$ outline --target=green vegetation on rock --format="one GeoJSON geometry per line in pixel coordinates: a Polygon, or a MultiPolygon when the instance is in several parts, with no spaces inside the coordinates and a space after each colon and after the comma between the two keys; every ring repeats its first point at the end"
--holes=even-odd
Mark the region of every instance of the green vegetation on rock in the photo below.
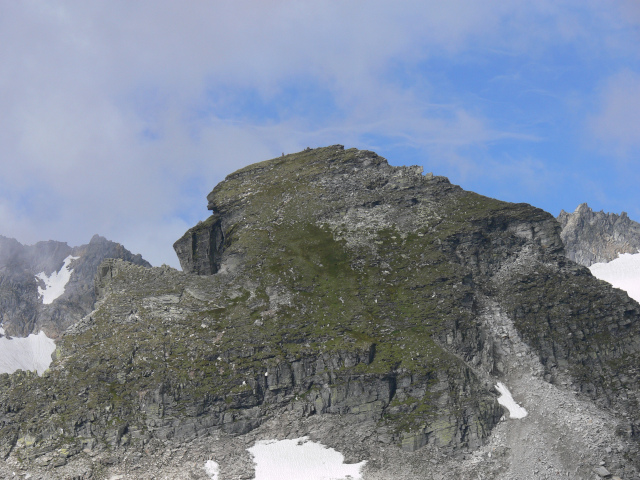
{"type": "MultiPolygon", "coordinates": [[[[246,433],[285,408],[306,415],[351,415],[373,424],[373,435],[412,451],[429,443],[443,447],[478,446],[502,416],[487,375],[496,373],[493,340],[478,317],[481,300],[490,297],[512,315],[524,338],[536,349],[552,376],[559,367],[581,379],[580,368],[622,362],[629,376],[639,348],[612,330],[600,328],[588,345],[601,348],[593,360],[590,349],[566,340],[569,331],[590,329],[605,315],[638,329],[637,305],[629,303],[612,313],[605,311],[617,297],[584,273],[579,287],[603,291],[585,312],[564,303],[566,280],[580,271],[566,267],[556,221],[547,213],[524,204],[510,204],[466,192],[441,177],[424,176],[418,167],[392,167],[374,153],[335,146],[307,151],[252,165],[230,175],[208,196],[212,217],[189,231],[175,246],[186,274],[166,267],[147,269],[120,261],[104,262],[95,281],[100,297],[94,312],[67,332],[59,343],[59,353],[49,372],[41,378],[24,373],[1,376],[2,454],[14,449],[30,461],[52,451],[68,457],[85,449],[139,449],[151,438],[183,440],[221,430],[233,434],[246,433]],[[555,363],[551,366],[547,350],[554,350],[555,363]]],[[[606,389],[604,376],[595,390],[606,389]]]]}

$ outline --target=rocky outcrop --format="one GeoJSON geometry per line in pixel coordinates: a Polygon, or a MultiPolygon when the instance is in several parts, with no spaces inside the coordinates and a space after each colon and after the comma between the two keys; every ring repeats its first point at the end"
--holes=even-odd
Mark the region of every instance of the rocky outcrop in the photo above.
{"type": "Polygon", "coordinates": [[[139,254],[135,255],[119,244],[95,235],[88,244],[77,247],[70,247],[66,243],[53,241],[41,242],[26,247],[13,239],[0,236],[0,317],[4,331],[13,336],[25,336],[43,329],[50,337],[56,337],[70,325],[76,322],[92,310],[96,299],[93,280],[98,266],[105,258],[118,258],[140,265],[151,267],[139,254]],[[44,282],[35,277],[42,272],[47,276],[62,270],[65,259],[70,256],[75,258],[69,263],[72,272],[62,294],[49,304],[45,304],[37,287],[44,288],[44,282]]]}
{"type": "Polygon", "coordinates": [[[630,219],[625,211],[618,215],[613,213],[595,212],[584,202],[571,214],[562,210],[557,218],[562,228],[561,237],[566,247],[567,257],[580,264],[588,267],[595,263],[606,263],[612,261],[622,253],[638,253],[640,249],[640,224],[630,219]]]}
{"type": "Polygon", "coordinates": [[[218,184],[207,198],[214,216],[190,230],[175,246],[184,272],[165,267],[148,269],[115,259],[101,263],[94,284],[99,296],[93,312],[68,330],[59,342],[56,361],[45,376],[0,376],[0,451],[26,464],[52,469],[58,464],[107,459],[113,463],[174,450],[188,442],[203,442],[208,438],[258,438],[311,435],[361,461],[365,451],[371,459],[372,478],[425,478],[427,458],[436,462],[482,447],[505,414],[497,402],[496,380],[517,384],[524,378],[535,387],[561,385],[616,418],[625,447],[617,458],[634,459],[633,439],[639,428],[640,305],[591,276],[588,270],[566,259],[558,222],[549,214],[525,204],[509,204],[464,191],[441,176],[423,175],[420,167],[393,167],[373,152],[335,146],[296,153],[243,168],[218,184]],[[388,454],[397,462],[392,473],[385,470],[388,454]],[[417,473],[398,476],[405,468],[417,473]]]}
{"type": "Polygon", "coordinates": [[[224,236],[221,227],[220,217],[213,215],[206,220],[200,223],[186,232],[184,236],[177,241],[173,245],[180,262],[183,272],[204,275],[216,274],[220,266],[221,254],[224,244],[224,236]]]}

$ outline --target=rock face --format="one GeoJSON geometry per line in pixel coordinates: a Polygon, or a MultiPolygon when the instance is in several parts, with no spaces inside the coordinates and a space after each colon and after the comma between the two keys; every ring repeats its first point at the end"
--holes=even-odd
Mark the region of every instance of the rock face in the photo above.
{"type": "Polygon", "coordinates": [[[200,223],[186,232],[184,236],[174,243],[174,248],[177,254],[182,268],[184,272],[205,275],[215,274],[218,270],[220,266],[221,256],[224,245],[224,235],[221,226],[221,220],[219,216],[213,215],[209,219],[200,223]]]}
{"type": "MultiPolygon", "coordinates": [[[[640,428],[640,306],[566,258],[558,224],[550,214],[525,204],[509,204],[464,191],[441,176],[423,175],[420,167],[393,167],[373,152],[333,146],[303,152],[252,165],[230,175],[207,196],[213,217],[190,230],[175,245],[184,273],[166,267],[146,269],[117,259],[101,263],[94,283],[99,297],[93,312],[68,330],[59,342],[57,359],[44,377],[21,374],[0,376],[0,454],[50,478],[126,472],[133,478],[149,478],[182,468],[194,458],[204,461],[214,448],[231,463],[222,466],[221,478],[252,478],[251,462],[240,454],[253,440],[309,436],[344,453],[351,463],[369,459],[366,478],[466,478],[481,467],[472,461],[464,473],[457,470],[463,452],[480,452],[504,423],[494,384],[518,385],[514,398],[528,398],[531,422],[522,424],[523,441],[487,450],[487,478],[530,478],[532,444],[516,458],[507,453],[548,423],[535,405],[551,406],[551,398],[563,398],[552,407],[574,410],[575,397],[589,403],[605,420],[589,417],[598,435],[621,443],[615,471],[633,474],[640,428]],[[449,462],[450,469],[441,477],[432,464],[449,462]],[[604,432],[607,418],[617,426],[604,432]]],[[[535,450],[558,478],[588,476],[594,465],[581,463],[593,439],[573,426],[561,435],[567,458],[535,450]]],[[[203,469],[184,471],[184,478],[205,478],[203,469]]]]}
{"type": "Polygon", "coordinates": [[[76,322],[92,310],[96,299],[93,280],[98,266],[105,258],[119,258],[139,265],[151,267],[140,255],[134,255],[121,245],[99,236],[95,235],[87,245],[76,247],[69,247],[66,243],[53,241],[41,242],[26,247],[13,239],[0,236],[0,318],[6,334],[22,337],[43,330],[51,337],[56,337],[70,325],[76,322]],[[35,277],[43,273],[43,277],[54,275],[62,270],[65,259],[70,256],[74,257],[70,262],[69,267],[72,271],[70,277],[64,286],[64,292],[50,303],[44,303],[43,296],[38,293],[45,287],[44,281],[35,277]]]}
{"type": "Polygon", "coordinates": [[[568,258],[576,262],[588,267],[595,263],[607,263],[617,258],[619,253],[638,253],[640,249],[640,224],[630,219],[624,211],[619,215],[613,213],[595,212],[584,202],[574,212],[570,214],[562,210],[557,219],[562,228],[561,237],[565,245],[568,258]]]}

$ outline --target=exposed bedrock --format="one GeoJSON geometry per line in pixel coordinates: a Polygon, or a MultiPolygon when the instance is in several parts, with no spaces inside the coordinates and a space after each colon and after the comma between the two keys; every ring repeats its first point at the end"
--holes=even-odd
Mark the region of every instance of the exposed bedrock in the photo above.
{"type": "Polygon", "coordinates": [[[525,204],[510,204],[467,192],[442,177],[423,175],[420,167],[393,167],[375,153],[333,146],[294,154],[245,167],[218,184],[207,198],[212,217],[192,228],[174,245],[184,272],[165,267],[146,269],[119,260],[101,264],[94,284],[99,297],[94,311],[69,330],[58,344],[57,359],[45,377],[0,376],[0,438],[6,452],[35,462],[86,449],[100,453],[142,451],[151,440],[169,444],[220,432],[242,436],[284,413],[300,418],[356,418],[368,441],[409,453],[429,445],[451,452],[482,445],[503,414],[493,385],[516,371],[513,358],[527,358],[540,367],[538,374],[550,382],[562,382],[624,419],[627,438],[638,432],[639,305],[566,258],[557,221],[548,213],[525,204]]]}
{"type": "Polygon", "coordinates": [[[584,202],[572,213],[568,213],[562,210],[557,218],[562,228],[561,237],[566,246],[567,257],[580,264],[588,267],[595,263],[606,263],[612,261],[622,253],[637,253],[640,249],[640,224],[630,219],[625,211],[618,215],[614,213],[595,212],[584,202]]]}
{"type": "Polygon", "coordinates": [[[210,218],[190,229],[178,240],[173,245],[180,262],[182,268],[184,272],[202,275],[208,275],[215,274],[219,270],[221,257],[224,244],[224,237],[221,226],[221,221],[220,217],[213,214],[210,218]]]}

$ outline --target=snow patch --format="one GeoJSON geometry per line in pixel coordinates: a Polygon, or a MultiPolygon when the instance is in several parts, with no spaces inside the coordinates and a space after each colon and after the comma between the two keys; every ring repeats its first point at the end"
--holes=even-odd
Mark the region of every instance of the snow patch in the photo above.
{"type": "Polygon", "coordinates": [[[259,441],[247,450],[252,454],[256,464],[255,471],[255,480],[337,480],[348,479],[357,480],[361,479],[360,471],[365,465],[366,461],[355,464],[344,464],[344,456],[335,450],[308,440],[308,436],[291,440],[275,440],[259,441]]]}
{"type": "Polygon", "coordinates": [[[38,286],[38,295],[42,298],[43,304],[50,304],[64,293],[65,287],[69,281],[73,269],[70,269],[70,265],[71,261],[80,258],[69,255],[69,256],[65,258],[64,263],[59,272],[54,272],[49,276],[42,272],[36,275],[35,274],[36,279],[44,281],[45,288],[38,286]]]}
{"type": "Polygon", "coordinates": [[[626,253],[618,255],[619,257],[607,263],[596,263],[590,266],[591,273],[596,277],[609,283],[614,287],[625,290],[630,297],[639,302],[640,302],[640,253],[632,254],[626,253]]]}
{"type": "Polygon", "coordinates": [[[516,403],[507,387],[502,383],[498,382],[495,388],[497,389],[501,396],[498,399],[498,403],[509,410],[509,414],[510,418],[521,419],[527,416],[527,411],[522,407],[516,403]]]}
{"type": "Polygon", "coordinates": [[[206,473],[210,476],[211,480],[218,480],[219,471],[219,467],[218,463],[212,460],[208,460],[205,464],[204,468],[206,473]]]}
{"type": "Polygon", "coordinates": [[[40,332],[37,334],[32,334],[24,338],[15,337],[10,339],[4,336],[0,338],[0,373],[12,373],[19,369],[27,371],[32,371],[36,370],[40,375],[48,368],[52,361],[51,355],[56,349],[54,341],[46,336],[44,332],[40,332]]]}

